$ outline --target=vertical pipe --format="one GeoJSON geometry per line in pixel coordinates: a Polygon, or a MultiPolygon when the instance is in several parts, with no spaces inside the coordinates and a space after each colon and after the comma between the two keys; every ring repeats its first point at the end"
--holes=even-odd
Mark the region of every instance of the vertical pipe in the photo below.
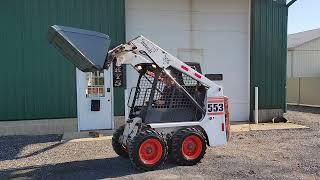
{"type": "Polygon", "coordinates": [[[255,87],[255,111],[254,116],[255,124],[258,124],[258,118],[259,120],[258,113],[258,87],[255,87]]]}

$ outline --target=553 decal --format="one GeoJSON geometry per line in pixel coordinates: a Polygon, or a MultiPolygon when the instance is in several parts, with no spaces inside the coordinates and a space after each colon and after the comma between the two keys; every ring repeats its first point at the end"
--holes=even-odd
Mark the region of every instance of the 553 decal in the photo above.
{"type": "Polygon", "coordinates": [[[211,112],[224,112],[224,103],[208,103],[208,108],[207,106],[208,109],[209,114],[211,112]]]}
{"type": "Polygon", "coordinates": [[[213,98],[208,98],[207,105],[207,114],[210,115],[223,115],[225,110],[224,104],[224,100],[223,99],[213,98]]]}

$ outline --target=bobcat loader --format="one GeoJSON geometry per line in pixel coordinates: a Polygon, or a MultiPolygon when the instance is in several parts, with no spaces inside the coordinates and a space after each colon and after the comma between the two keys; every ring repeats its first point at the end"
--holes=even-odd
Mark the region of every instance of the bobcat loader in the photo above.
{"type": "Polygon", "coordinates": [[[139,169],[146,170],[153,170],[164,164],[168,157],[179,165],[195,165],[204,157],[207,146],[216,146],[226,144],[229,136],[229,123],[228,98],[223,95],[223,88],[201,74],[200,64],[194,63],[185,63],[170,54],[148,39],[142,36],[137,37],[110,50],[110,38],[102,33],[55,25],[49,28],[48,37],[50,43],[60,50],[65,57],[83,72],[93,72],[107,69],[111,66],[131,65],[139,74],[136,87],[131,89],[129,103],[130,113],[124,124],[114,132],[112,140],[113,149],[118,155],[130,159],[132,165],[139,169]]]}

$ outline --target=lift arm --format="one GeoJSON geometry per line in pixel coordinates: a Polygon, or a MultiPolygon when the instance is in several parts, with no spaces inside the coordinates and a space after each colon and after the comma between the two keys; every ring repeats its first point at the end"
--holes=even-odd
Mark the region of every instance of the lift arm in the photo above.
{"type": "Polygon", "coordinates": [[[139,36],[125,44],[122,44],[113,49],[108,52],[108,57],[105,63],[105,68],[108,68],[112,62],[116,62],[116,65],[119,66],[123,64],[129,64],[134,67],[138,64],[146,63],[155,64],[159,67],[165,69],[169,67],[172,67],[179,71],[184,73],[206,86],[212,88],[217,91],[222,91],[222,87],[213,82],[192,68],[164,50],[143,36],[139,36]]]}

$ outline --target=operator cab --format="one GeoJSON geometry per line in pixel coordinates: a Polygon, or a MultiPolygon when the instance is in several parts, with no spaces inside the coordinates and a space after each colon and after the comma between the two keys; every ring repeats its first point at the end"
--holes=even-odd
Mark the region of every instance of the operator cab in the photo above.
{"type": "MultiPolygon", "coordinates": [[[[139,76],[136,87],[131,89],[130,96],[128,103],[130,110],[129,118],[141,117],[145,123],[182,122],[187,121],[199,121],[203,115],[176,83],[180,84],[202,107],[207,89],[195,80],[175,69],[170,67],[165,70],[158,69],[155,64],[140,64],[135,66],[135,68],[139,74],[139,76]],[[172,76],[170,77],[167,73],[168,73],[172,76]],[[174,81],[170,78],[174,78],[174,81]]],[[[201,73],[200,65],[197,63],[185,63],[188,65],[201,73]]]]}

